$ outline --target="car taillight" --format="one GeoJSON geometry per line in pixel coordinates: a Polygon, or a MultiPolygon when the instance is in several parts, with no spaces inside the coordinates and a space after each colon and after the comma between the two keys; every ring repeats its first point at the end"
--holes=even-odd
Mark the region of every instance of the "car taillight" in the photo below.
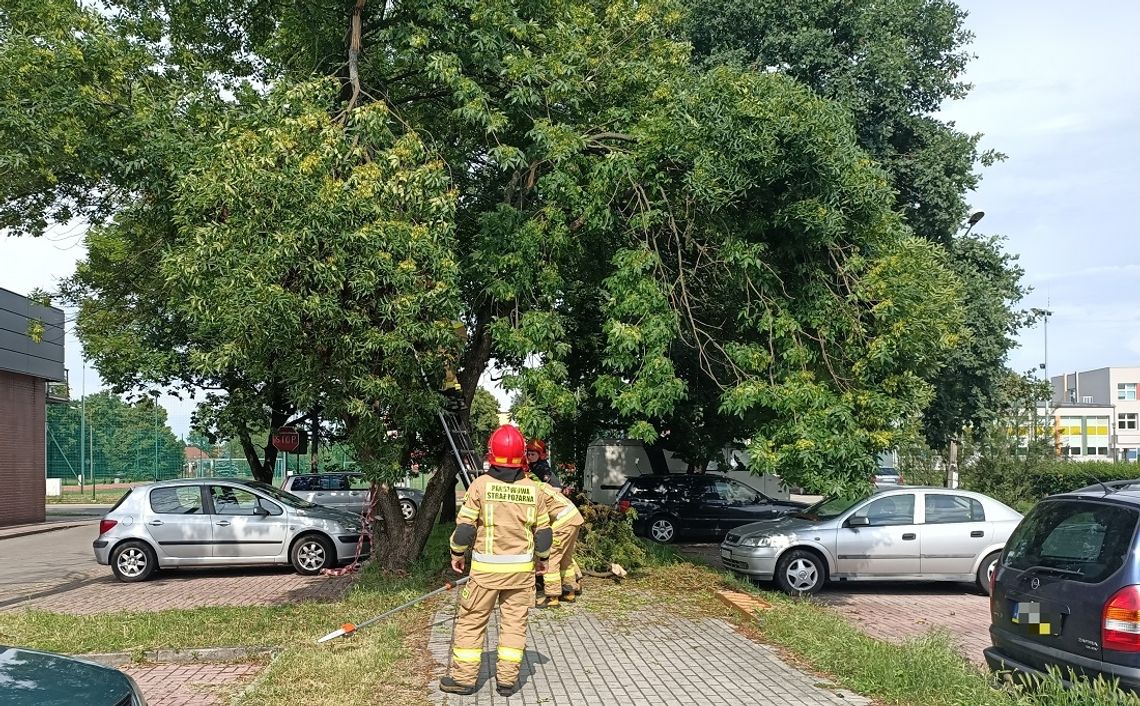
{"type": "Polygon", "coordinates": [[[112,528],[118,524],[117,520],[104,519],[100,521],[99,530],[99,534],[100,536],[111,530],[112,528]]]}
{"type": "Polygon", "coordinates": [[[617,507],[618,511],[623,513],[629,510],[631,506],[631,502],[627,500],[622,500],[618,502],[617,507]]]}
{"type": "Polygon", "coordinates": [[[1103,611],[1102,644],[1104,649],[1128,652],[1140,652],[1140,585],[1131,585],[1123,588],[1116,592],[1105,605],[1103,611]]]}

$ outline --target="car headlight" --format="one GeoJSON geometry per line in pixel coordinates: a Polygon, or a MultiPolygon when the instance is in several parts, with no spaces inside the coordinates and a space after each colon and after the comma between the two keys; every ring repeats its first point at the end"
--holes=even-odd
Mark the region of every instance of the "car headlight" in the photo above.
{"type": "Polygon", "coordinates": [[[767,536],[748,536],[741,541],[740,546],[747,547],[763,547],[770,546],[770,538],[767,536]]]}

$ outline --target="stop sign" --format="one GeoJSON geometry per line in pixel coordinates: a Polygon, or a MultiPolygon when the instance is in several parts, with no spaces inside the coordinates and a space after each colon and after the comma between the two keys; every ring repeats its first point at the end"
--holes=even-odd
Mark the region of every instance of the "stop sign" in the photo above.
{"type": "Polygon", "coordinates": [[[285,452],[294,452],[300,447],[300,433],[293,427],[280,427],[274,434],[272,438],[273,446],[279,450],[285,452]]]}

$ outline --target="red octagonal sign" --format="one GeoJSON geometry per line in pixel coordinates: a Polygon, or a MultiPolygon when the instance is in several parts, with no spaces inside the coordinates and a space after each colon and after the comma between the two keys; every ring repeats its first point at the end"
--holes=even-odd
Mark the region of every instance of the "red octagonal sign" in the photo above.
{"type": "Polygon", "coordinates": [[[279,450],[285,452],[294,452],[300,445],[300,433],[293,427],[280,427],[274,434],[272,438],[273,446],[279,450]]]}

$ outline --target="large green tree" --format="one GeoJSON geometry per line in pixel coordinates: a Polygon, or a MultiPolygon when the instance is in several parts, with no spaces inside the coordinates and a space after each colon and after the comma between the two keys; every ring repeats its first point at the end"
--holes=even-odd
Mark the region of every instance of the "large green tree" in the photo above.
{"type": "Polygon", "coordinates": [[[978,169],[1001,157],[1000,153],[978,150],[979,135],[962,132],[957,126],[934,115],[945,102],[965,98],[971,86],[962,78],[970,57],[966,13],[951,0],[711,0],[694,6],[687,23],[696,52],[706,63],[738,62],[758,70],[777,70],[787,73],[845,108],[854,122],[858,142],[884,169],[896,193],[896,207],[916,235],[947,246],[951,253],[948,265],[964,284],[967,333],[944,365],[926,377],[934,386],[934,398],[922,421],[927,442],[941,449],[964,428],[992,418],[999,404],[1007,354],[1015,346],[1014,335],[1028,318],[1015,308],[1025,292],[1016,258],[1003,252],[1001,239],[960,235],[968,207],[967,196],[980,180],[978,169]]]}
{"type": "MultiPolygon", "coordinates": [[[[941,243],[914,237],[897,209],[890,176],[863,150],[848,109],[806,87],[791,71],[760,72],[729,62],[695,63],[686,35],[687,8],[672,0],[596,2],[567,0],[522,4],[491,0],[410,1],[325,7],[268,0],[253,7],[224,1],[125,0],[101,16],[70,6],[127,56],[150,55],[114,77],[133,89],[108,97],[125,127],[107,125],[105,139],[52,174],[108,186],[83,212],[99,223],[82,293],[92,322],[104,311],[140,313],[111,323],[124,349],[131,331],[160,331],[146,346],[153,353],[168,343],[179,371],[221,382],[237,375],[259,393],[272,389],[297,409],[315,409],[338,427],[379,489],[380,560],[399,568],[419,554],[455,475],[449,464],[433,476],[414,526],[402,522],[392,488],[417,446],[432,437],[444,368],[456,364],[469,404],[492,359],[522,400],[514,412],[527,434],[545,436],[586,397],[598,421],[650,441],[694,423],[749,442],[757,467],[823,492],[862,486],[875,451],[892,446],[899,421],[916,417],[933,395],[928,377],[962,337],[961,287],[941,243]],[[119,290],[109,281],[137,258],[135,273],[119,290]],[[99,164],[120,165],[131,157],[132,172],[100,175],[99,164]],[[454,336],[454,321],[466,323],[465,341],[454,336]]],[[[0,31],[32,46],[46,30],[56,51],[72,51],[87,36],[38,28],[35,6],[17,4],[0,31]]],[[[61,195],[41,188],[42,202],[54,208],[61,195]]],[[[13,57],[0,53],[0,71],[12,70],[13,57]]],[[[105,336],[93,322],[80,335],[105,336]]],[[[139,379],[166,374],[155,365],[139,379]]],[[[41,158],[35,139],[25,149],[41,158]]]]}

